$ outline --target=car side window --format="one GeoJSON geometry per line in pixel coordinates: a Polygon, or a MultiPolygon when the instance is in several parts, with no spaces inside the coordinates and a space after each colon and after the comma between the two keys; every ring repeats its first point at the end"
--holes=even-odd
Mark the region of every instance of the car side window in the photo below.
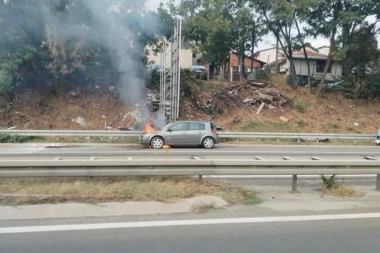
{"type": "Polygon", "coordinates": [[[174,125],[169,129],[172,131],[186,131],[187,129],[187,123],[178,123],[174,125]]]}
{"type": "Polygon", "coordinates": [[[196,130],[200,131],[201,130],[205,130],[205,124],[203,123],[190,123],[189,126],[189,130],[196,130]]]}

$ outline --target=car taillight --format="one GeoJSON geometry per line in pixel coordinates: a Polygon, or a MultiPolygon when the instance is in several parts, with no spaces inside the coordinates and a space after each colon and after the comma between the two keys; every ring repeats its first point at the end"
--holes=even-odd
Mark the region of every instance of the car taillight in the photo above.
{"type": "Polygon", "coordinates": [[[215,134],[217,134],[216,129],[212,129],[212,133],[215,134]]]}

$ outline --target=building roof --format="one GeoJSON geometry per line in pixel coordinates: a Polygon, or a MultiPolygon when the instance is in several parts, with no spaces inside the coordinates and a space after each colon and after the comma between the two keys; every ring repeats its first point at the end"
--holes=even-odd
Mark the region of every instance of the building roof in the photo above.
{"type": "MultiPolygon", "coordinates": [[[[328,56],[328,55],[307,50],[307,54],[309,59],[320,60],[327,60],[328,56]]],[[[305,59],[305,56],[303,50],[301,50],[293,53],[293,58],[296,59],[305,59]]],[[[333,58],[334,61],[339,61],[342,59],[337,58],[333,58]]]]}
{"type": "MultiPolygon", "coordinates": [[[[267,63],[262,61],[261,61],[255,58],[251,59],[253,58],[250,56],[245,55],[245,58],[249,58],[247,59],[252,60],[261,64],[261,65],[265,65],[267,63]]],[[[234,54],[238,56],[239,58],[239,55],[237,54],[238,53],[233,51],[232,54],[234,54]]]]}
{"type": "MultiPolygon", "coordinates": [[[[309,59],[317,59],[326,60],[328,56],[324,54],[319,53],[308,50],[307,51],[307,55],[309,59]]],[[[298,59],[306,58],[305,57],[304,52],[300,50],[293,53],[293,58],[298,59]]]]}
{"type": "MultiPolygon", "coordinates": [[[[281,65],[286,63],[287,59],[288,58],[284,57],[278,60],[278,64],[281,65]]],[[[269,63],[265,66],[270,66],[268,67],[274,66],[276,65],[276,61],[274,61],[269,63]]]]}

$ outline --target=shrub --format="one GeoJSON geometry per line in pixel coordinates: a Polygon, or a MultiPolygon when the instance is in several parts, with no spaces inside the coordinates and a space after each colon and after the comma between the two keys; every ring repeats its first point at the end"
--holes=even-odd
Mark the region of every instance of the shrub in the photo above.
{"type": "Polygon", "coordinates": [[[322,174],[321,178],[325,187],[328,189],[330,189],[336,186],[337,185],[336,176],[335,174],[329,177],[327,177],[323,175],[322,174]]]}

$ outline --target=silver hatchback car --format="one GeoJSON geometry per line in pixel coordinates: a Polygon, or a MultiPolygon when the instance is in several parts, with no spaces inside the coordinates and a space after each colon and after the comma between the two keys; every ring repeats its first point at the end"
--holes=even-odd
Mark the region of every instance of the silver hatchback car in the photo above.
{"type": "Polygon", "coordinates": [[[155,131],[154,129],[149,129],[153,131],[146,131],[140,136],[139,141],[142,145],[150,146],[155,149],[160,149],[164,147],[164,145],[173,146],[202,146],[205,148],[210,149],[214,147],[214,145],[220,142],[220,139],[217,133],[217,130],[221,129],[213,124],[212,122],[194,121],[176,121],[178,122],[171,123],[163,127],[163,129],[155,131]]]}

